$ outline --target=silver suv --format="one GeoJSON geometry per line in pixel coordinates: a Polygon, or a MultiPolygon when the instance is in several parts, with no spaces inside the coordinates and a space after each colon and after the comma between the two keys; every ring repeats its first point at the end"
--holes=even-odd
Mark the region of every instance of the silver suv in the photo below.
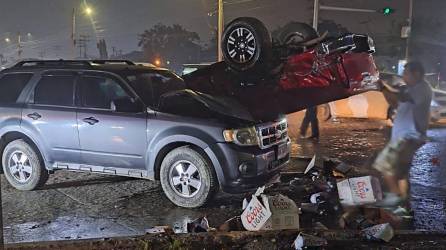
{"type": "Polygon", "coordinates": [[[282,119],[262,124],[247,120],[228,103],[218,99],[186,89],[183,80],[168,70],[152,67],[139,66],[129,61],[60,61],[24,61],[0,73],[0,146],[4,175],[11,185],[20,190],[34,190],[45,184],[50,174],[57,170],[79,171],[141,178],[160,181],[166,196],[176,205],[190,208],[202,206],[219,190],[231,193],[241,193],[264,184],[277,174],[282,166],[289,160],[290,145],[286,120],[282,119]]]}

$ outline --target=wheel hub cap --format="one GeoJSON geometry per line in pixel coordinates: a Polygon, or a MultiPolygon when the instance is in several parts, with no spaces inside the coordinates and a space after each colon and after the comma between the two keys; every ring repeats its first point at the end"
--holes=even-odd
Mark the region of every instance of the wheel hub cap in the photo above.
{"type": "Polygon", "coordinates": [[[199,191],[201,187],[202,183],[201,177],[197,167],[189,161],[179,161],[172,165],[169,175],[170,184],[174,191],[179,195],[183,197],[189,198],[195,196],[199,191]]]}
{"type": "Polygon", "coordinates": [[[240,27],[231,32],[228,39],[227,44],[227,51],[229,55],[235,62],[240,63],[244,63],[250,61],[255,55],[257,49],[254,34],[249,30],[245,28],[240,27]]]}
{"type": "Polygon", "coordinates": [[[32,172],[32,168],[28,157],[24,152],[20,151],[14,151],[9,158],[8,162],[11,176],[17,181],[21,183],[25,183],[26,182],[31,178],[32,172]]]}

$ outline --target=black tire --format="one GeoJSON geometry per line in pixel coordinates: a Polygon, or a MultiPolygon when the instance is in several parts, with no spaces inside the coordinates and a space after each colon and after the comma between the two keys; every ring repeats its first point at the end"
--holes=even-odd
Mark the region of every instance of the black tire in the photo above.
{"type": "Polygon", "coordinates": [[[261,71],[267,69],[272,55],[272,41],[271,34],[260,20],[250,17],[241,17],[234,20],[227,25],[225,29],[221,43],[223,56],[226,63],[230,68],[238,72],[257,71],[261,71]]]}
{"type": "Polygon", "coordinates": [[[44,165],[43,161],[38,152],[30,145],[22,139],[11,141],[4,149],[2,157],[2,164],[5,177],[11,185],[18,190],[27,191],[34,190],[44,185],[48,179],[49,174],[44,165]]]}
{"type": "MultiPolygon", "coordinates": [[[[214,195],[218,190],[218,181],[212,165],[205,157],[191,147],[189,146],[184,146],[175,149],[168,153],[161,164],[160,173],[160,179],[163,190],[168,199],[178,206],[188,208],[196,208],[205,205],[214,195]],[[197,171],[190,175],[186,176],[187,170],[192,167],[195,167],[197,171]],[[189,192],[189,196],[183,192],[183,184],[188,187],[184,188],[189,192]],[[177,167],[181,164],[182,173],[177,172],[177,167]],[[197,190],[196,186],[197,179],[201,183],[197,190]]],[[[189,173],[193,173],[193,169],[189,172],[189,173]]]]}
{"type": "Polygon", "coordinates": [[[284,26],[278,37],[279,40],[282,45],[286,45],[292,43],[296,44],[297,43],[301,43],[314,39],[318,37],[318,34],[316,30],[308,24],[299,22],[291,22],[284,26]]]}

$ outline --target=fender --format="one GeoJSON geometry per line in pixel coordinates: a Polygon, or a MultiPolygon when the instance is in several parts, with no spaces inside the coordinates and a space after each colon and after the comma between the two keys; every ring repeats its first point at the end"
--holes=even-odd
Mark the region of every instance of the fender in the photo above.
{"type": "Polygon", "coordinates": [[[46,168],[49,169],[51,168],[50,160],[48,152],[45,150],[44,141],[39,138],[34,137],[30,131],[22,129],[22,127],[16,124],[16,125],[2,127],[2,129],[0,129],[0,137],[2,137],[6,134],[12,132],[23,134],[25,136],[34,143],[39,151],[40,152],[45,164],[46,168]]]}
{"type": "Polygon", "coordinates": [[[33,142],[38,148],[45,162],[45,164],[47,168],[52,168],[51,164],[52,160],[50,154],[47,149],[49,148],[42,136],[39,130],[37,130],[35,126],[31,125],[28,121],[22,119],[20,128],[15,132],[19,132],[25,135],[33,141],[33,142]]]}

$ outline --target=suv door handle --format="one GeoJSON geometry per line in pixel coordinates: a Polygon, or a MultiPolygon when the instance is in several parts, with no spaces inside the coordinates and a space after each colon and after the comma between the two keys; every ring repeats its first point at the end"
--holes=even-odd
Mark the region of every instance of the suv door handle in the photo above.
{"type": "Polygon", "coordinates": [[[93,125],[99,122],[99,120],[97,120],[97,119],[93,117],[88,117],[90,118],[84,118],[83,120],[84,122],[89,124],[92,125],[93,125]]]}
{"type": "Polygon", "coordinates": [[[33,113],[27,115],[27,116],[32,119],[35,120],[37,120],[41,118],[42,117],[39,113],[35,112],[33,113]]]}

